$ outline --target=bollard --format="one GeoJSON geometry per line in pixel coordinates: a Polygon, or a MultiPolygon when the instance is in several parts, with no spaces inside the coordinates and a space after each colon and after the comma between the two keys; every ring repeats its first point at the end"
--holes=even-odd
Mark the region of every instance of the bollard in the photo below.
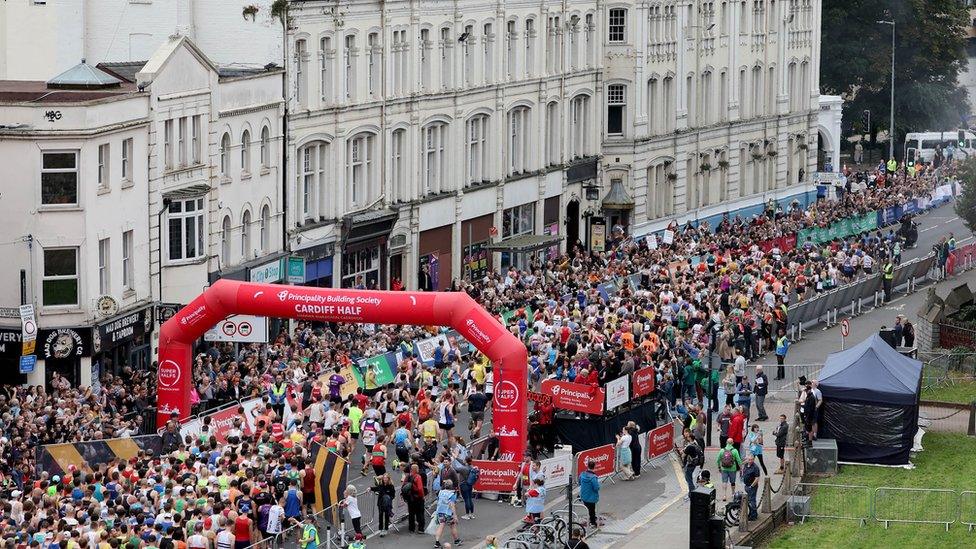
{"type": "Polygon", "coordinates": [[[771,496],[772,498],[771,484],[768,476],[764,478],[763,486],[762,503],[761,507],[760,512],[765,513],[771,513],[772,506],[771,505],[771,496]]]}
{"type": "Polygon", "coordinates": [[[784,494],[792,494],[792,485],[793,477],[791,472],[792,466],[792,462],[795,456],[791,455],[784,470],[783,486],[785,486],[785,490],[784,494]]]}
{"type": "Polygon", "coordinates": [[[851,311],[851,315],[852,317],[856,315],[857,314],[856,305],[856,300],[852,299],[851,311]]]}
{"type": "Polygon", "coordinates": [[[748,532],[748,525],[749,507],[748,496],[744,493],[741,499],[739,513],[739,532],[748,532]]]}
{"type": "Polygon", "coordinates": [[[968,436],[976,436],[976,399],[970,403],[970,413],[968,429],[968,436]]]}

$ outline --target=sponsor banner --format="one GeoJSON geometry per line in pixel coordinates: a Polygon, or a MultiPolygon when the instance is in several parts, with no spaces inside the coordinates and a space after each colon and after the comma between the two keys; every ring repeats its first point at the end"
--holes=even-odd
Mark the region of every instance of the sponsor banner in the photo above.
{"type": "MultiPolygon", "coordinates": [[[[581,384],[547,379],[542,382],[541,392],[552,397],[553,403],[556,408],[598,415],[602,415],[604,408],[604,402],[605,398],[603,389],[581,384]]],[[[498,389],[496,385],[496,401],[498,389]]]]}
{"type": "Polygon", "coordinates": [[[34,308],[32,304],[27,304],[19,306],[19,311],[22,324],[22,355],[33,355],[35,350],[37,334],[37,326],[34,312],[34,308]]]}
{"type": "Polygon", "coordinates": [[[636,370],[631,376],[632,382],[631,392],[634,398],[638,398],[652,393],[655,388],[656,373],[654,367],[647,367],[636,370]]]}
{"type": "Polygon", "coordinates": [[[566,452],[541,461],[541,469],[545,477],[545,485],[547,489],[551,489],[568,485],[572,474],[573,458],[572,453],[566,452]]]}
{"type": "Polygon", "coordinates": [[[594,473],[601,478],[615,474],[616,447],[612,444],[608,444],[578,453],[575,457],[577,476],[587,469],[587,463],[592,460],[596,465],[594,473]]]}
{"type": "MultiPolygon", "coordinates": [[[[355,394],[358,387],[354,370],[350,365],[345,365],[340,368],[339,374],[346,380],[340,387],[340,396],[345,401],[350,395],[355,394]]],[[[327,371],[320,376],[318,381],[322,383],[323,398],[327,398],[330,393],[329,384],[329,379],[333,374],[332,369],[327,369],[327,371]]]]}
{"type": "Polygon", "coordinates": [[[472,464],[480,469],[480,474],[474,488],[475,491],[484,492],[510,492],[514,491],[517,478],[521,463],[516,461],[499,461],[473,460],[472,464]]]}
{"type": "Polygon", "coordinates": [[[645,446],[647,450],[647,459],[651,460],[668,454],[674,447],[674,425],[671,423],[667,423],[648,432],[645,446]]]}
{"type": "Polygon", "coordinates": [[[606,384],[606,408],[608,412],[629,401],[630,397],[629,392],[629,381],[627,376],[625,375],[611,381],[606,384]]]}
{"type": "Polygon", "coordinates": [[[417,341],[413,345],[413,350],[425,365],[430,366],[434,365],[434,353],[440,341],[444,342],[445,362],[451,349],[461,357],[469,353],[469,347],[467,343],[464,339],[457,331],[451,330],[446,333],[417,341]]]}
{"type": "Polygon", "coordinates": [[[377,374],[376,381],[378,387],[383,387],[393,382],[395,377],[398,365],[402,359],[402,353],[392,353],[392,352],[365,359],[361,359],[356,367],[352,371],[358,385],[366,389],[365,376],[368,368],[374,368],[377,374]]]}
{"type": "Polygon", "coordinates": [[[219,323],[204,334],[204,341],[219,342],[262,343],[268,343],[268,330],[267,317],[251,315],[233,315],[219,323]]]}
{"type": "Polygon", "coordinates": [[[82,357],[91,356],[93,350],[92,329],[88,327],[79,327],[77,328],[61,328],[40,330],[38,338],[42,346],[39,354],[45,359],[71,359],[82,357]]]}

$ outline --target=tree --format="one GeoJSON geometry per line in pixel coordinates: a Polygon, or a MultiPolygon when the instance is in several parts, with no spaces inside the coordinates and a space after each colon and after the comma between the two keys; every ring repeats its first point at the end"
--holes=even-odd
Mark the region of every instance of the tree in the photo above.
{"type": "Polygon", "coordinates": [[[842,95],[845,99],[845,119],[860,120],[860,112],[871,110],[871,128],[860,128],[860,122],[854,122],[858,132],[875,135],[879,129],[887,131],[890,110],[890,80],[891,26],[877,23],[880,19],[896,21],[895,143],[900,142],[908,131],[956,129],[969,113],[966,92],[957,79],[966,64],[966,27],[969,22],[966,4],[957,0],[823,0],[821,88],[826,93],[842,95]]]}
{"type": "Polygon", "coordinates": [[[961,194],[956,200],[954,208],[958,216],[963,219],[964,223],[971,231],[976,232],[976,157],[969,157],[959,163],[957,167],[957,176],[962,186],[961,194]]]}

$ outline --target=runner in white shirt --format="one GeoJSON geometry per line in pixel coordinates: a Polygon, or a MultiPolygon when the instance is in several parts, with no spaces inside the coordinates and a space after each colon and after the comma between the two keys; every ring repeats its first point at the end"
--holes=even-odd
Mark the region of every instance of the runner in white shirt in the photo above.
{"type": "Polygon", "coordinates": [[[221,517],[221,529],[217,534],[215,540],[215,549],[233,549],[235,544],[235,537],[230,526],[227,525],[227,520],[223,517],[221,517]]]}
{"type": "Polygon", "coordinates": [[[194,534],[187,539],[187,545],[188,549],[210,549],[210,543],[208,538],[202,534],[203,530],[203,522],[196,522],[194,529],[194,534]]]}
{"type": "Polygon", "coordinates": [[[268,510],[267,531],[268,534],[280,534],[282,531],[282,522],[284,515],[284,509],[279,502],[271,506],[272,507],[268,510]]]}

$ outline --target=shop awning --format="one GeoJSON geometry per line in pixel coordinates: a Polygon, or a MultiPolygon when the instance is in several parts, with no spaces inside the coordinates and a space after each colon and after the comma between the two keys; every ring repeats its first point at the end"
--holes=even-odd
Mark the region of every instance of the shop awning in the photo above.
{"type": "Polygon", "coordinates": [[[501,241],[489,244],[488,249],[494,251],[521,253],[531,252],[551,247],[559,244],[563,236],[555,235],[541,235],[527,234],[517,236],[501,241]]]}
{"type": "Polygon", "coordinates": [[[356,215],[344,219],[345,235],[343,241],[344,246],[358,243],[389,235],[399,215],[395,212],[383,211],[375,211],[356,215]]]}

